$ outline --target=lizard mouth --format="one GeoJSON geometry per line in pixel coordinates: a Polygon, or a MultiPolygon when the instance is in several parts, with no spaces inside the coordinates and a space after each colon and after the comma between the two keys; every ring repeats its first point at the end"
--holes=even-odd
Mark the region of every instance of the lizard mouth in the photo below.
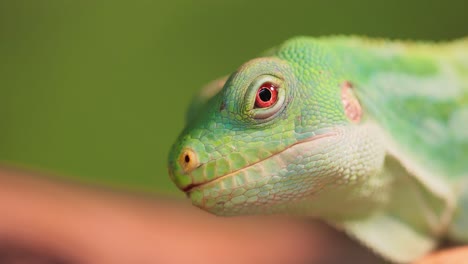
{"type": "Polygon", "coordinates": [[[195,190],[200,189],[204,186],[234,175],[255,165],[271,158],[282,153],[289,149],[302,144],[320,140],[326,138],[337,136],[338,132],[334,131],[333,131],[313,136],[299,141],[289,146],[284,149],[273,154],[265,158],[261,159],[246,166],[217,177],[208,181],[203,182],[195,184],[194,183],[190,184],[181,190],[185,192],[189,197],[191,192],[195,190]]]}

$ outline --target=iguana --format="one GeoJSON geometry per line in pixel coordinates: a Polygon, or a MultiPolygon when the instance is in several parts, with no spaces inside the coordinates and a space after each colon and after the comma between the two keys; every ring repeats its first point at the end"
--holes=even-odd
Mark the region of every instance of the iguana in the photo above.
{"type": "Polygon", "coordinates": [[[207,86],[194,100],[189,110],[186,127],[171,150],[169,157],[169,174],[176,185],[188,195],[194,205],[217,215],[272,214],[285,213],[320,219],[347,233],[383,257],[393,262],[404,263],[418,259],[436,247],[442,238],[468,243],[468,38],[445,43],[405,42],[340,36],[315,38],[299,37],[291,39],[244,64],[230,75],[207,86]]]}

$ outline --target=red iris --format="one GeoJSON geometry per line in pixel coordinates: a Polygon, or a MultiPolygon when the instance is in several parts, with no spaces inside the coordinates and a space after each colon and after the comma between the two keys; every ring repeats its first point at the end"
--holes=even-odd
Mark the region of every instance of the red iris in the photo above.
{"type": "Polygon", "coordinates": [[[277,101],[278,87],[274,84],[270,82],[266,82],[261,85],[257,91],[255,102],[255,107],[258,108],[264,108],[268,107],[272,105],[277,101]]]}

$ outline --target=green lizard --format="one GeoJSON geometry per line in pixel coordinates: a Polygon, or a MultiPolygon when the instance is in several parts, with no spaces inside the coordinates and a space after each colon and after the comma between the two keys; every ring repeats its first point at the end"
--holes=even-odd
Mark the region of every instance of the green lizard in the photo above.
{"type": "Polygon", "coordinates": [[[228,77],[214,82],[203,90],[194,100],[190,108],[186,127],[173,147],[169,157],[169,173],[176,185],[188,195],[194,205],[217,215],[269,214],[286,213],[321,219],[352,236],[388,260],[404,263],[412,261],[431,251],[443,237],[462,242],[468,242],[468,39],[445,43],[410,43],[349,37],[308,38],[299,37],[290,40],[243,65],[228,77]]]}

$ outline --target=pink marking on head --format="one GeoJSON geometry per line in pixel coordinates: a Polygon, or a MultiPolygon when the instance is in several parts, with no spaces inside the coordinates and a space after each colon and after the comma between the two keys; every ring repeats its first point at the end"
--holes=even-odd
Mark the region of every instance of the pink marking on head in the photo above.
{"type": "Polygon", "coordinates": [[[362,109],[359,102],[355,96],[352,89],[353,89],[352,85],[349,81],[345,81],[341,86],[342,87],[341,92],[341,97],[344,108],[345,113],[349,120],[357,124],[360,120],[362,115],[362,109]]]}

